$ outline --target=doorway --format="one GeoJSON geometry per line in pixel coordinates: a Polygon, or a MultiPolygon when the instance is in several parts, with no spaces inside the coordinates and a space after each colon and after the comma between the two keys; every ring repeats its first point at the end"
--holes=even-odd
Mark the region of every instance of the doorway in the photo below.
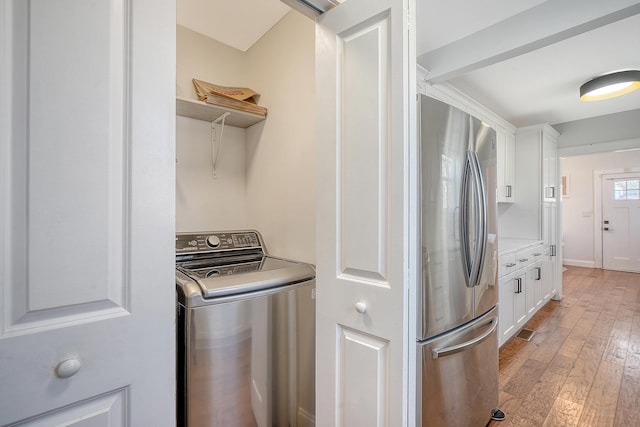
{"type": "Polygon", "coordinates": [[[601,175],[601,199],[602,225],[601,229],[602,243],[602,265],[604,269],[634,272],[640,272],[640,173],[627,173],[605,174],[601,175]]]}

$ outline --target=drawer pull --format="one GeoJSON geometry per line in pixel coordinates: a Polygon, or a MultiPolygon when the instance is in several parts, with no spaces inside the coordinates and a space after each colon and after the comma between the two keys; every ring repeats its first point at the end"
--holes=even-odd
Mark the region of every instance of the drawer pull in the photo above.
{"type": "Polygon", "coordinates": [[[514,263],[507,263],[506,266],[508,268],[514,267],[517,265],[514,263]]]}
{"type": "Polygon", "coordinates": [[[534,253],[533,256],[538,257],[542,255],[541,253],[534,253]]]}
{"type": "Polygon", "coordinates": [[[526,258],[523,258],[519,259],[519,262],[526,262],[529,260],[526,258]]]}

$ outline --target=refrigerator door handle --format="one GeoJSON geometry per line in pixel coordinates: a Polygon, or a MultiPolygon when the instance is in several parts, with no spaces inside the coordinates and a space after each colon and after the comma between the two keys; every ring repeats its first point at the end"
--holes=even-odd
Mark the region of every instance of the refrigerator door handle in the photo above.
{"type": "Polygon", "coordinates": [[[468,151],[468,158],[471,160],[473,181],[476,197],[475,197],[477,206],[475,220],[476,240],[474,246],[475,251],[470,276],[470,286],[478,286],[485,258],[487,239],[487,206],[485,186],[477,153],[474,151],[468,151]]]}
{"type": "Polygon", "coordinates": [[[468,341],[454,345],[445,347],[432,349],[432,355],[433,359],[436,359],[461,352],[468,348],[479,344],[486,340],[497,328],[498,320],[498,316],[492,316],[485,322],[479,326],[488,326],[488,330],[476,337],[468,341]]]}
{"type": "Polygon", "coordinates": [[[469,150],[466,157],[463,176],[461,181],[460,204],[460,218],[459,223],[461,256],[463,264],[465,282],[467,287],[473,287],[475,283],[471,281],[473,265],[469,237],[469,231],[468,227],[469,223],[469,186],[473,173],[473,166],[469,150]]]}

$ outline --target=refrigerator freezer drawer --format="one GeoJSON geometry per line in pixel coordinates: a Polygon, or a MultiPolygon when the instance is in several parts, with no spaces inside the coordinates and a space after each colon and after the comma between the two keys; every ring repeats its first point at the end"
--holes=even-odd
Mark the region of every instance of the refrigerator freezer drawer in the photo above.
{"type": "Polygon", "coordinates": [[[418,344],[421,364],[421,390],[418,406],[418,416],[423,427],[429,426],[464,427],[483,426],[490,420],[491,412],[498,404],[498,382],[497,307],[473,322],[433,340],[418,344]]]}

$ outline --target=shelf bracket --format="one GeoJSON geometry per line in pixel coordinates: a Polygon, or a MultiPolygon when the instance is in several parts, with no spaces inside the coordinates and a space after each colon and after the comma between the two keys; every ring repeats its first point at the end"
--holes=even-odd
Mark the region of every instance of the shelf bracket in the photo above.
{"type": "Polygon", "coordinates": [[[211,123],[211,149],[212,171],[212,175],[214,179],[217,178],[216,173],[216,169],[217,161],[222,145],[222,139],[224,128],[225,121],[226,117],[230,115],[230,112],[225,112],[213,121],[211,123]],[[217,138],[217,127],[220,126],[220,134],[217,138]]]}

